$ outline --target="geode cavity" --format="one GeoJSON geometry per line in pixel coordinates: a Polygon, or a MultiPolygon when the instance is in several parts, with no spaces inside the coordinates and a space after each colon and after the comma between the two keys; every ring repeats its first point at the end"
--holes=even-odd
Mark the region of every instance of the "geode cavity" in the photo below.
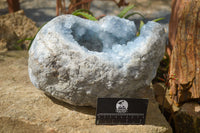
{"type": "Polygon", "coordinates": [[[149,22],[142,27],[139,37],[136,37],[136,27],[133,21],[131,21],[113,16],[109,16],[105,17],[99,21],[92,21],[69,15],[63,15],[56,18],[49,22],[40,30],[35,38],[29,51],[29,55],[28,68],[31,81],[36,87],[44,91],[45,93],[58,99],[74,105],[87,106],[96,106],[96,97],[134,97],[134,92],[138,89],[148,86],[156,74],[157,69],[165,51],[165,33],[161,25],[155,22],[149,22]]]}

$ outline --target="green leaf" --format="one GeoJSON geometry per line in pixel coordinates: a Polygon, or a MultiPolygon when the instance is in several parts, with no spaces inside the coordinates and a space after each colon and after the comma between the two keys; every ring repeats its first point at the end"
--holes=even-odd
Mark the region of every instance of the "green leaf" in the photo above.
{"type": "Polygon", "coordinates": [[[28,49],[29,50],[32,44],[32,43],[35,38],[37,34],[36,34],[29,44],[28,49]]]}
{"type": "Polygon", "coordinates": [[[19,43],[20,43],[26,40],[33,40],[35,38],[24,38],[26,39],[21,39],[16,42],[19,43]]]}
{"type": "Polygon", "coordinates": [[[78,12],[85,12],[93,16],[94,16],[92,12],[86,9],[77,9],[79,10],[75,10],[72,14],[73,15],[77,13],[78,12]]]}
{"type": "Polygon", "coordinates": [[[140,34],[141,28],[143,27],[144,23],[141,19],[140,23],[139,30],[137,34],[138,37],[140,34]]]}
{"type": "Polygon", "coordinates": [[[97,21],[97,19],[93,16],[87,13],[83,12],[78,12],[71,14],[77,16],[82,16],[90,20],[97,21]]]}
{"type": "Polygon", "coordinates": [[[141,30],[142,26],[143,28],[144,23],[141,19],[140,24],[139,30],[141,30]]]}
{"type": "Polygon", "coordinates": [[[145,18],[141,13],[137,12],[132,12],[134,13],[131,13],[125,16],[124,18],[127,19],[132,16],[137,14],[141,16],[144,20],[145,18]]]}
{"type": "Polygon", "coordinates": [[[159,18],[157,19],[151,20],[155,22],[160,21],[166,19],[164,18],[159,18]]]}
{"type": "Polygon", "coordinates": [[[21,39],[16,42],[19,43],[20,43],[24,41],[24,39],[21,39]]]}
{"type": "MultiPolygon", "coordinates": [[[[32,43],[36,35],[32,38],[27,38],[18,40],[17,43],[18,44],[25,41],[26,40],[30,40],[32,42],[29,43],[28,50],[29,50],[32,43]]],[[[22,50],[19,46],[15,45],[15,48],[19,50],[22,50]]]]}
{"type": "Polygon", "coordinates": [[[18,43],[13,46],[18,50],[22,50],[22,48],[18,46],[18,44],[23,42],[27,40],[30,40],[31,42],[29,44],[28,49],[28,51],[30,47],[32,43],[32,42],[33,41],[35,37],[31,38],[29,38],[21,39],[16,42],[18,43]]]}
{"type": "Polygon", "coordinates": [[[134,5],[130,5],[128,6],[121,11],[117,16],[121,18],[123,18],[126,14],[127,12],[134,8],[134,5]]]}

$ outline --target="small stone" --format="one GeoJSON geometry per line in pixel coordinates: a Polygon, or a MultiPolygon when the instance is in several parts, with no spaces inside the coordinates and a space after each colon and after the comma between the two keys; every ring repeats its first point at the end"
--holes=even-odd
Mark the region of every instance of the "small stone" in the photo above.
{"type": "Polygon", "coordinates": [[[0,51],[11,50],[15,49],[15,44],[16,46],[17,42],[19,39],[18,37],[11,27],[4,24],[0,24],[0,51]]]}
{"type": "Polygon", "coordinates": [[[200,105],[196,103],[185,103],[184,105],[180,107],[181,109],[175,114],[174,119],[175,129],[177,133],[199,133],[200,131],[200,113],[199,111],[200,105]]]}
{"type": "Polygon", "coordinates": [[[155,77],[157,69],[165,51],[165,44],[166,38],[164,30],[162,26],[155,22],[149,22],[142,27],[139,38],[135,36],[137,31],[134,22],[114,16],[107,16],[99,21],[92,21],[71,15],[64,15],[55,18],[46,24],[38,33],[29,51],[29,75],[32,83],[38,88],[42,90],[47,94],[65,102],[75,105],[96,107],[96,101],[97,97],[135,97],[135,91],[142,88],[149,86],[153,78],[155,77]]]}
{"type": "Polygon", "coordinates": [[[27,40],[22,43],[16,43],[20,40],[26,39],[29,38],[34,38],[34,37],[38,31],[38,29],[35,22],[34,22],[30,19],[24,15],[24,11],[22,10],[21,10],[14,13],[10,13],[5,15],[1,15],[0,18],[0,40],[3,39],[6,41],[7,46],[6,46],[8,50],[19,49],[27,49],[29,45],[30,41],[31,40],[27,40]]]}

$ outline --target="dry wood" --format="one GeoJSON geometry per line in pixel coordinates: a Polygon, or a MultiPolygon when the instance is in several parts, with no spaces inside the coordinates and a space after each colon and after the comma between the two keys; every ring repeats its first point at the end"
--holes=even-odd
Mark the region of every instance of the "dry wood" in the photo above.
{"type": "MultiPolygon", "coordinates": [[[[66,12],[65,5],[65,0],[56,0],[56,15],[58,16],[60,14],[70,14],[74,11],[79,9],[83,9],[90,10],[90,8],[91,2],[94,0],[70,0],[70,6],[69,4],[68,9],[66,12]]],[[[127,0],[118,0],[120,1],[114,0],[100,0],[103,1],[111,1],[115,3],[117,3],[115,4],[119,7],[123,6],[127,6],[129,3],[125,1],[127,0]]]]}
{"type": "Polygon", "coordinates": [[[176,74],[176,78],[178,78],[178,80],[171,80],[170,83],[170,94],[174,97],[176,104],[181,103],[192,99],[196,99],[200,98],[200,1],[198,0],[173,0],[172,5],[172,12],[169,25],[169,38],[171,51],[169,75],[176,74]]]}
{"type": "Polygon", "coordinates": [[[8,5],[9,13],[12,13],[17,11],[21,9],[20,8],[19,0],[7,0],[8,5]]]}

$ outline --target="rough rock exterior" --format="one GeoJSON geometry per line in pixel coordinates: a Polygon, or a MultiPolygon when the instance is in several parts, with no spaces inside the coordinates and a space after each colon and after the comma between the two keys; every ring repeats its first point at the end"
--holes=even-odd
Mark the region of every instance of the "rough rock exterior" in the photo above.
{"type": "Polygon", "coordinates": [[[25,16],[23,10],[20,10],[20,11],[13,13],[0,16],[0,51],[4,50],[6,49],[11,50],[19,48],[23,49],[27,49],[30,42],[29,40],[25,41],[22,43],[17,43],[20,39],[33,38],[36,34],[38,30],[38,29],[35,22],[25,16]],[[4,34],[1,34],[2,33],[4,34]]]}
{"type": "Polygon", "coordinates": [[[37,35],[29,51],[29,75],[32,83],[38,88],[43,90],[47,94],[61,100],[74,105],[92,106],[96,107],[96,97],[134,97],[135,90],[148,86],[156,74],[156,71],[165,51],[165,34],[161,25],[154,22],[148,22],[141,30],[140,36],[136,38],[136,28],[134,22],[116,17],[112,16],[108,16],[96,22],[70,15],[66,15],[55,18],[44,26],[37,35]]]}
{"type": "Polygon", "coordinates": [[[194,102],[189,102],[191,103],[186,103],[182,106],[179,108],[181,108],[180,111],[179,111],[174,115],[174,119],[175,129],[176,133],[189,133],[187,132],[194,133],[199,133],[200,131],[200,106],[199,104],[194,102]]]}
{"type": "Polygon", "coordinates": [[[141,90],[140,95],[143,95],[143,97],[149,98],[149,103],[147,112],[146,123],[145,125],[129,125],[105,126],[95,125],[95,109],[87,107],[81,107],[73,106],[63,102],[53,99],[51,99],[44,95],[44,93],[33,86],[29,79],[27,69],[28,61],[28,56],[27,52],[21,51],[10,51],[4,54],[0,54],[0,120],[0,133],[172,133],[171,128],[163,116],[158,108],[158,105],[153,98],[151,89],[141,90]]]}
{"type": "Polygon", "coordinates": [[[17,41],[20,40],[16,34],[11,27],[6,25],[7,24],[0,24],[0,52],[6,51],[6,50],[10,49],[14,49],[14,45],[17,44],[17,41]]]}

